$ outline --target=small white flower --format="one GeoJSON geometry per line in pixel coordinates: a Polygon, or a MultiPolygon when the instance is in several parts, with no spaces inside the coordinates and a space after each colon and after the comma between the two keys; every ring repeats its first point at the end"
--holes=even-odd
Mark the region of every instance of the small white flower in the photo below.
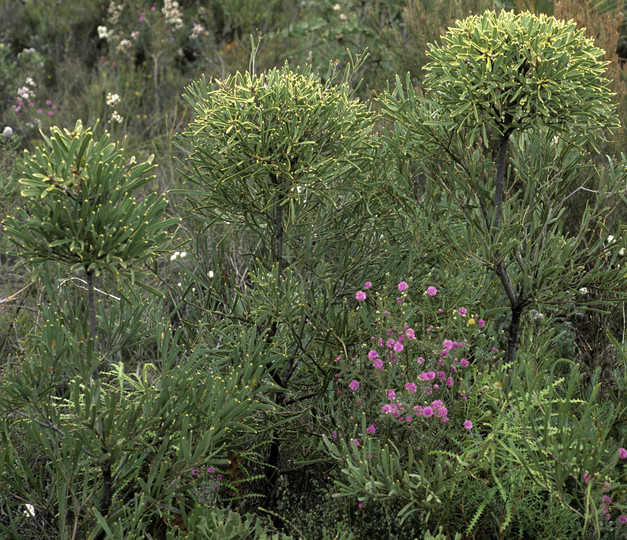
{"type": "Polygon", "coordinates": [[[111,33],[110,32],[106,26],[98,26],[97,29],[98,35],[100,39],[104,39],[106,40],[110,37],[111,33]]]}
{"type": "Polygon", "coordinates": [[[177,286],[182,288],[182,284],[180,281],[177,285],[179,285],[177,286]]]}
{"type": "Polygon", "coordinates": [[[621,257],[625,255],[625,248],[621,248],[619,251],[619,256],[621,256],[621,257]]]}
{"type": "Polygon", "coordinates": [[[106,102],[108,106],[112,107],[120,100],[120,96],[118,94],[108,93],[107,92],[106,98],[106,102]]]}
{"type": "Polygon", "coordinates": [[[130,48],[132,46],[132,42],[128,39],[122,39],[119,43],[116,48],[116,51],[122,54],[126,53],[130,48]]]}
{"type": "Polygon", "coordinates": [[[118,123],[122,123],[123,122],[123,118],[118,112],[114,110],[111,116],[111,120],[118,123]]]}
{"type": "Polygon", "coordinates": [[[181,258],[185,258],[187,254],[184,250],[182,253],[181,251],[179,255],[181,258]]]}
{"type": "Polygon", "coordinates": [[[34,517],[35,515],[35,513],[34,506],[28,503],[25,505],[25,509],[23,513],[27,516],[34,517]]]}
{"type": "Polygon", "coordinates": [[[339,16],[340,20],[345,21],[348,19],[347,15],[346,15],[343,13],[342,12],[339,16]]]}
{"type": "Polygon", "coordinates": [[[585,287],[583,287],[579,289],[579,292],[583,295],[587,294],[588,293],[588,289],[585,287]]]}
{"type": "Polygon", "coordinates": [[[213,279],[214,275],[214,272],[213,271],[209,271],[208,273],[208,277],[211,279],[213,279]]]}
{"type": "Polygon", "coordinates": [[[3,137],[7,139],[11,138],[13,135],[13,131],[11,127],[10,126],[6,126],[3,131],[2,134],[3,137]]]}
{"type": "Polygon", "coordinates": [[[174,252],[170,257],[170,261],[173,261],[179,256],[179,252],[174,252]]]}
{"type": "Polygon", "coordinates": [[[336,4],[333,6],[333,10],[336,11],[340,11],[341,9],[341,8],[340,4],[336,4]]]}
{"type": "Polygon", "coordinates": [[[614,237],[613,235],[609,235],[607,238],[607,243],[613,243],[614,241],[614,237]]]}

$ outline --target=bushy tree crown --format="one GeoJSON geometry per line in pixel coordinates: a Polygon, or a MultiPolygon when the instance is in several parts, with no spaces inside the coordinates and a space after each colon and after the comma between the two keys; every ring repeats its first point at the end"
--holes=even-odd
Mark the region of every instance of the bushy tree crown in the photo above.
{"type": "Polygon", "coordinates": [[[607,63],[602,61],[604,53],[602,49],[595,47],[592,40],[585,37],[584,30],[577,30],[574,21],[565,22],[545,15],[537,16],[527,12],[521,13],[488,11],[481,15],[469,17],[456,23],[442,39],[442,45],[430,45],[428,55],[431,60],[424,68],[427,72],[424,85],[431,98],[459,129],[476,131],[485,126],[495,127],[503,135],[541,123],[558,130],[568,130],[576,127],[586,129],[614,126],[615,122],[615,111],[604,74],[607,63]]]}

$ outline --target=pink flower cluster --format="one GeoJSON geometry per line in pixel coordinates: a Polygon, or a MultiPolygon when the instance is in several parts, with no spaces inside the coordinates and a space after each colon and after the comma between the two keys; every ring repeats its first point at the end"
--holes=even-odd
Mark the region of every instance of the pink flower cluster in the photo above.
{"type": "Polygon", "coordinates": [[[386,415],[392,415],[400,422],[410,423],[420,416],[427,418],[435,417],[440,419],[442,423],[448,422],[448,410],[441,400],[435,400],[426,406],[416,405],[412,407],[408,407],[401,402],[394,402],[381,406],[381,412],[386,415]]]}

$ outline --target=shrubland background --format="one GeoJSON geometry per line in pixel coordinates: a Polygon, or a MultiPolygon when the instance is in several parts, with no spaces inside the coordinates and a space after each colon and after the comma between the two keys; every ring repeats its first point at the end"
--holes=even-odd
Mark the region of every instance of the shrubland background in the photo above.
{"type": "Polygon", "coordinates": [[[0,127],[11,126],[0,153],[0,296],[0,525],[3,536],[21,538],[157,538],[196,537],[417,538],[427,537],[618,538],[627,533],[625,447],[627,392],[625,327],[625,146],[627,142],[627,32],[620,1],[363,1],[213,0],[177,3],[6,1],[0,3],[0,127]],[[505,210],[501,251],[489,249],[473,219],[482,199],[464,191],[463,172],[490,175],[497,162],[494,142],[459,139],[460,150],[483,147],[463,163],[442,159],[437,132],[413,135],[411,111],[421,93],[428,48],[459,18],[503,8],[575,20],[605,53],[618,125],[593,137],[578,127],[556,139],[542,131],[514,139],[510,148],[512,179],[506,195],[514,202],[520,185],[539,185],[505,210]],[[133,251],[124,264],[89,268],[82,260],[20,254],[6,232],[23,201],[21,179],[32,174],[22,155],[36,156],[52,125],[80,135],[79,119],[100,140],[105,133],[140,164],[154,156],[154,177],[134,188],[127,218],[141,201],[168,200],[150,219],[166,219],[150,249],[133,251]],[[254,139],[247,131],[256,109],[278,111],[265,138],[254,139]],[[436,380],[439,403],[418,399],[416,383],[436,380]],[[381,370],[374,352],[392,338],[393,362],[381,370]],[[507,355],[514,313],[518,314],[516,361],[507,355]],[[514,298],[504,288],[503,260],[516,288],[514,298]],[[287,93],[266,96],[275,85],[287,93]]]}

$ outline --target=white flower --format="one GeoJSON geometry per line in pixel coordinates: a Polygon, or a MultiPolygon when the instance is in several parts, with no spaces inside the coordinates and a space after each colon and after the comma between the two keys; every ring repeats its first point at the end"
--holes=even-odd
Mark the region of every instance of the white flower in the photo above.
{"type": "Polygon", "coordinates": [[[122,54],[126,53],[130,48],[132,46],[132,42],[128,39],[122,39],[119,43],[116,48],[116,51],[122,54]]]}
{"type": "Polygon", "coordinates": [[[97,28],[97,32],[100,39],[103,39],[108,40],[111,35],[111,33],[109,30],[106,26],[98,26],[97,28]]]}
{"type": "Polygon", "coordinates": [[[173,261],[178,257],[179,253],[180,252],[174,252],[170,257],[170,261],[173,261]]]}
{"type": "Polygon", "coordinates": [[[25,510],[22,512],[27,516],[34,517],[35,515],[35,513],[34,506],[28,503],[26,504],[25,505],[25,510]]]}
{"type": "Polygon", "coordinates": [[[181,258],[185,258],[187,254],[184,250],[183,252],[179,252],[181,253],[179,254],[181,258]]]}
{"type": "Polygon", "coordinates": [[[30,86],[33,87],[37,86],[36,85],[34,81],[31,77],[27,77],[25,80],[25,83],[30,86]]]}
{"type": "Polygon", "coordinates": [[[347,15],[346,15],[343,13],[342,12],[339,16],[340,20],[345,21],[348,19],[347,15]]]}
{"type": "Polygon", "coordinates": [[[619,251],[619,256],[621,256],[621,257],[625,255],[625,248],[621,248],[619,251]]]}
{"type": "Polygon", "coordinates": [[[117,94],[107,93],[106,100],[106,102],[108,106],[113,107],[120,99],[119,95],[117,94]]]}
{"type": "Polygon", "coordinates": [[[583,295],[587,294],[588,293],[588,289],[585,287],[583,287],[579,289],[579,292],[583,295]]]}
{"type": "Polygon", "coordinates": [[[209,271],[208,273],[208,277],[211,279],[213,279],[214,275],[214,272],[213,271],[209,271]]]}
{"type": "Polygon", "coordinates": [[[333,10],[336,11],[340,11],[341,9],[341,8],[340,4],[336,4],[333,6],[333,10]]]}
{"type": "Polygon", "coordinates": [[[613,235],[609,235],[607,238],[607,243],[613,243],[614,241],[614,237],[613,235]]]}
{"type": "Polygon", "coordinates": [[[195,23],[193,23],[192,31],[190,37],[190,39],[194,39],[192,40],[198,39],[201,35],[205,33],[205,29],[202,25],[195,23]]]}
{"type": "Polygon", "coordinates": [[[117,111],[113,111],[112,115],[111,116],[111,120],[118,123],[122,123],[123,122],[123,118],[117,111]]]}
{"type": "Polygon", "coordinates": [[[3,131],[2,134],[3,137],[7,139],[11,138],[13,135],[13,131],[11,127],[10,126],[6,126],[3,131]]]}

